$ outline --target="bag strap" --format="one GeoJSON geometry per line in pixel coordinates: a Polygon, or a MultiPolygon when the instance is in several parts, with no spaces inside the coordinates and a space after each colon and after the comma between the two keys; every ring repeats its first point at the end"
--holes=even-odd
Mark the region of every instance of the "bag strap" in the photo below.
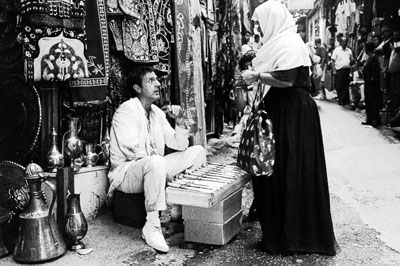
{"type": "Polygon", "coordinates": [[[253,100],[252,106],[252,110],[251,112],[257,111],[259,108],[259,106],[261,103],[263,104],[263,111],[265,108],[264,103],[262,103],[263,102],[264,90],[265,88],[261,82],[258,82],[258,85],[255,96],[253,100]],[[259,92],[263,92],[261,94],[260,100],[256,109],[255,105],[259,92]]]}

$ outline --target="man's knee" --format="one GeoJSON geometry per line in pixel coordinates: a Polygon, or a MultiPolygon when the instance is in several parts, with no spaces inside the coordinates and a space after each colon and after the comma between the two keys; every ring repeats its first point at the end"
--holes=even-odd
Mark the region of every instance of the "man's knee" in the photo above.
{"type": "Polygon", "coordinates": [[[206,151],[203,146],[199,145],[195,145],[188,148],[188,150],[189,150],[194,154],[200,159],[205,159],[206,157],[206,151]]]}
{"type": "Polygon", "coordinates": [[[154,155],[149,157],[148,158],[147,165],[153,168],[154,167],[158,167],[164,165],[165,165],[165,158],[162,156],[158,155],[154,155]]]}

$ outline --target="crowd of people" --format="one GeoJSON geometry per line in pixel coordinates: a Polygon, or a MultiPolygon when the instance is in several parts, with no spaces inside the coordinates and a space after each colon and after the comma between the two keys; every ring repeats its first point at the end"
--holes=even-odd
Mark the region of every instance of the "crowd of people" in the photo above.
{"type": "Polygon", "coordinates": [[[321,45],[321,39],[317,38],[313,41],[306,44],[312,61],[312,86],[311,92],[316,100],[326,99],[326,89],[334,91],[337,95],[334,99],[342,106],[347,106],[350,110],[365,109],[366,120],[362,124],[377,127],[381,125],[400,126],[400,79],[400,40],[399,35],[400,29],[400,25],[387,24],[382,27],[382,34],[381,36],[373,32],[368,33],[364,28],[361,27],[359,40],[355,43],[354,47],[350,47],[348,35],[340,33],[336,35],[336,39],[339,44],[337,47],[321,45]],[[390,119],[387,121],[381,121],[381,113],[390,119]]]}

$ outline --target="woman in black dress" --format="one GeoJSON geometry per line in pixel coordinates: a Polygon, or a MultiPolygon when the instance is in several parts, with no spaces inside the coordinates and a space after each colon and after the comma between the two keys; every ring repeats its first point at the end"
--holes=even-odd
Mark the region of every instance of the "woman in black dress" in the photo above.
{"type": "Polygon", "coordinates": [[[267,1],[256,8],[252,18],[258,24],[262,35],[263,45],[252,62],[255,71],[246,70],[241,73],[244,80],[249,84],[257,80],[267,87],[271,86],[263,101],[263,105],[271,118],[273,125],[276,144],[276,156],[273,175],[256,177],[252,178],[257,208],[257,212],[263,234],[262,239],[262,249],[272,254],[313,253],[318,253],[328,255],[335,255],[338,247],[335,239],[330,209],[330,201],[324,151],[319,115],[317,107],[309,92],[310,81],[309,69],[311,64],[306,47],[300,36],[296,32],[297,28],[292,16],[286,8],[279,1],[267,1]],[[289,81],[293,86],[283,86],[281,81],[289,81]]]}

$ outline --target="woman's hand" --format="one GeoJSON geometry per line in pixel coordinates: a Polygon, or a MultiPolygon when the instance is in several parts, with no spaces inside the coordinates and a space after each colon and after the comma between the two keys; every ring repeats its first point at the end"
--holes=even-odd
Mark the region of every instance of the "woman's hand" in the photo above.
{"type": "Polygon", "coordinates": [[[259,77],[259,72],[257,72],[250,70],[245,70],[240,73],[240,74],[243,79],[247,85],[249,85],[257,81],[259,77]]]}

